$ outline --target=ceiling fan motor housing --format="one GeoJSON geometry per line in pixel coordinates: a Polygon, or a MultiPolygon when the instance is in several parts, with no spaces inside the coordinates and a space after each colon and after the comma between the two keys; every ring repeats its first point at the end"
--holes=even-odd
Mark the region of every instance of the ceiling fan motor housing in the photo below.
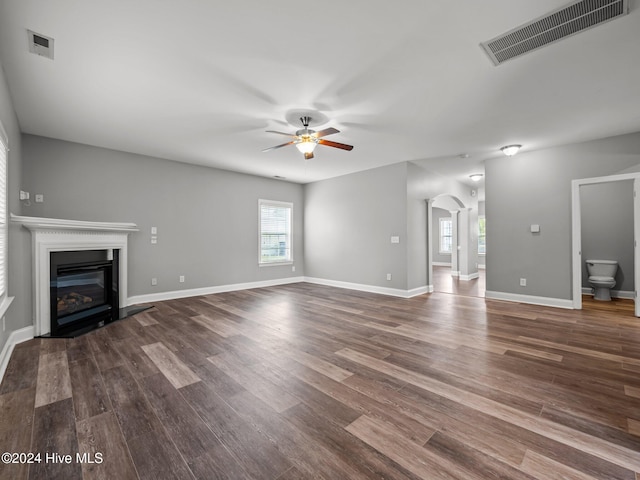
{"type": "Polygon", "coordinates": [[[303,137],[310,137],[312,134],[316,133],[315,130],[309,129],[308,127],[312,119],[313,118],[308,116],[304,116],[299,118],[304,127],[305,128],[297,131],[296,132],[296,136],[303,137]]]}

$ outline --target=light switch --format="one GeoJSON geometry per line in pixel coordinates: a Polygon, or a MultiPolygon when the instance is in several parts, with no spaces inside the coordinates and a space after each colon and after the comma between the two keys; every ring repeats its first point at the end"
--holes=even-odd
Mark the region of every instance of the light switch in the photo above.
{"type": "Polygon", "coordinates": [[[540,231],[540,225],[536,224],[532,224],[531,227],[531,232],[534,233],[539,233],[540,231]]]}
{"type": "Polygon", "coordinates": [[[391,236],[391,242],[392,244],[396,244],[400,243],[400,239],[399,236],[391,236]]]}
{"type": "Polygon", "coordinates": [[[153,226],[151,228],[151,235],[157,235],[157,227],[153,226]]]}

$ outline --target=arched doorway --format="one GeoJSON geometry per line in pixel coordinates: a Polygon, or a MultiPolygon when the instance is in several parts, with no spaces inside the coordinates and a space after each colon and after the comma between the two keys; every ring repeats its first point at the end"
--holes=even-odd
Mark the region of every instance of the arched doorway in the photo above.
{"type": "Polygon", "coordinates": [[[427,223],[428,227],[427,244],[428,259],[427,266],[427,274],[429,291],[436,291],[436,283],[446,291],[450,293],[458,293],[476,296],[484,296],[484,277],[479,282],[477,245],[478,231],[478,212],[468,207],[456,195],[446,194],[441,194],[427,200],[427,223]],[[442,231],[442,227],[450,227],[450,240],[442,231]],[[450,256],[450,262],[442,262],[442,254],[450,256]],[[449,251],[443,251],[443,244],[451,245],[449,251]],[[448,218],[441,212],[448,212],[448,218]],[[451,266],[445,268],[446,263],[451,266]]]}

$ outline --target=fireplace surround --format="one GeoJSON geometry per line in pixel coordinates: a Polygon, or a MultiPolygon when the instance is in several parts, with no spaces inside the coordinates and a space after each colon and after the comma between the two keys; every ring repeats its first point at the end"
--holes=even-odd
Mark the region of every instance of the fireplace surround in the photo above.
{"type": "MultiPolygon", "coordinates": [[[[131,223],[94,222],[11,215],[11,222],[20,223],[31,232],[32,242],[32,270],[34,330],[35,336],[55,335],[56,328],[52,329],[52,316],[54,306],[51,294],[51,281],[52,255],[61,252],[83,252],[96,251],[103,252],[105,263],[111,262],[111,283],[116,277],[117,291],[111,290],[111,310],[128,306],[127,297],[128,235],[138,231],[137,224],[131,223]]],[[[60,284],[63,288],[73,280],[80,284],[94,285],[110,281],[103,273],[97,277],[83,276],[78,270],[88,266],[81,260],[63,264],[63,276],[68,278],[60,284]]],[[[89,295],[85,295],[81,292],[76,292],[75,303],[82,304],[89,295]]],[[[74,303],[69,299],[69,305],[74,303]]],[[[94,311],[98,316],[100,311],[94,311]]]]}

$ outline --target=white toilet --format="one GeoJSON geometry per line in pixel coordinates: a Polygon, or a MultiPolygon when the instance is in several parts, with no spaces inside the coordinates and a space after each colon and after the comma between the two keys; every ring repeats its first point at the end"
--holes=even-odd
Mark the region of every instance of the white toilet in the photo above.
{"type": "Polygon", "coordinates": [[[588,276],[588,281],[594,290],[594,300],[611,301],[610,291],[616,284],[615,277],[619,262],[610,260],[586,260],[586,264],[589,277],[588,276]]]}

